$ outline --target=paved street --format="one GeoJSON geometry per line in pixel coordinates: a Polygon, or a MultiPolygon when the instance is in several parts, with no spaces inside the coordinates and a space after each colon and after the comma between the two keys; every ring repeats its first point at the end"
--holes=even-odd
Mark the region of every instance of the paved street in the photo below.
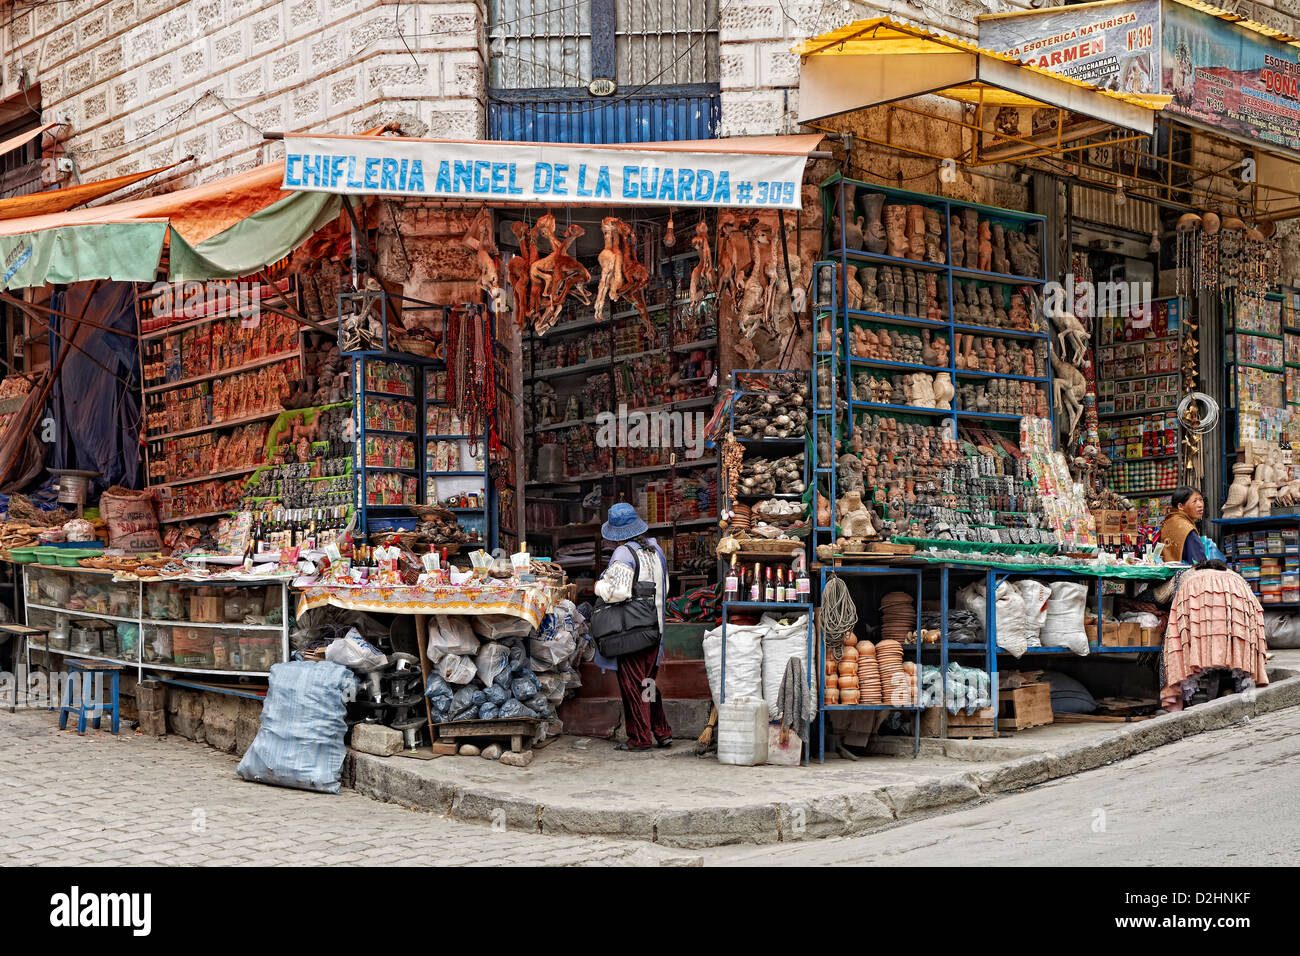
{"type": "Polygon", "coordinates": [[[1300,799],[1300,710],[1292,709],[1254,719],[1249,724],[1195,736],[1097,770],[1051,782],[959,811],[912,822],[859,838],[820,840],[771,846],[725,847],[702,851],[705,865],[982,865],[1139,866],[1296,865],[1300,860],[1300,818],[1291,809],[1300,799]]]}
{"type": "Polygon", "coordinates": [[[333,796],[243,782],[235,773],[237,758],[185,740],[137,737],[125,729],[119,738],[88,730],[85,737],[55,729],[47,712],[0,713],[0,865],[413,865],[614,865],[682,858],[683,853],[639,843],[497,832],[488,827],[447,821],[436,816],[370,800],[346,790],[333,796]]]}

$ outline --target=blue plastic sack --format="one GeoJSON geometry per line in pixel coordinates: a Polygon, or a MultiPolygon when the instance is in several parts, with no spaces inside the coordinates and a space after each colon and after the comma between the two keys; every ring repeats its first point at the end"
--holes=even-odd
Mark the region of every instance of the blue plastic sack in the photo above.
{"type": "Polygon", "coordinates": [[[490,702],[486,702],[479,708],[478,715],[479,719],[492,719],[498,717],[500,708],[497,704],[490,702]]]}
{"type": "Polygon", "coordinates": [[[511,695],[518,700],[522,701],[534,696],[538,693],[540,686],[529,670],[511,680],[511,695]]]}
{"type": "Polygon", "coordinates": [[[471,685],[463,685],[453,695],[450,709],[454,712],[458,713],[468,707],[476,707],[483,702],[484,698],[477,701],[473,700],[475,694],[483,692],[479,689],[471,685]]]}
{"type": "Polygon", "coordinates": [[[440,697],[443,696],[449,697],[453,695],[455,690],[452,686],[447,683],[440,673],[434,672],[429,677],[425,687],[425,696],[432,698],[436,696],[440,697]]]}
{"type": "Polygon", "coordinates": [[[303,662],[276,663],[271,667],[260,726],[254,740],[237,767],[237,772],[244,780],[327,793],[339,793],[341,769],[345,755],[346,711],[345,700],[355,699],[356,680],[349,668],[330,662],[303,662]]]}
{"type": "Polygon", "coordinates": [[[1201,535],[1206,561],[1220,561],[1226,563],[1227,559],[1214,540],[1207,535],[1201,535]]]}
{"type": "Polygon", "coordinates": [[[501,708],[499,716],[504,718],[511,717],[533,717],[537,716],[534,712],[520,701],[515,699],[507,701],[501,708]]]}
{"type": "Polygon", "coordinates": [[[486,691],[489,703],[499,706],[509,699],[509,694],[507,690],[499,685],[495,684],[486,691]]]}

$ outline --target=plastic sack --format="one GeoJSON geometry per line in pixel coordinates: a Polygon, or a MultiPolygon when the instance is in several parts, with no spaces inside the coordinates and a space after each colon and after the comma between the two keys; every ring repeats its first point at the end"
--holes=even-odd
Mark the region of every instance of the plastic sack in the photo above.
{"type": "Polygon", "coordinates": [[[805,676],[809,673],[809,632],[807,614],[801,615],[789,624],[780,624],[780,618],[770,614],[764,614],[759,623],[768,625],[768,629],[762,640],[762,681],[763,697],[767,702],[769,719],[774,721],[782,718],[777,703],[777,699],[788,661],[793,656],[801,661],[805,676]]]}
{"type": "Polygon", "coordinates": [[[486,689],[486,693],[488,702],[499,706],[509,699],[509,694],[504,688],[496,684],[494,684],[486,689]]]}
{"type": "Polygon", "coordinates": [[[522,702],[528,707],[537,714],[542,717],[549,717],[554,711],[553,703],[544,695],[540,693],[539,694],[522,702]]]}
{"type": "Polygon", "coordinates": [[[438,670],[443,679],[450,684],[463,685],[467,684],[474,679],[476,674],[474,662],[469,658],[454,654],[446,654],[438,663],[438,670]]]}
{"type": "Polygon", "coordinates": [[[479,707],[475,706],[470,706],[459,712],[453,713],[450,719],[454,721],[468,720],[477,719],[479,707]]]}
{"type": "Polygon", "coordinates": [[[563,701],[566,684],[563,677],[557,674],[549,673],[537,675],[540,692],[546,699],[557,703],[563,701]]]}
{"type": "Polygon", "coordinates": [[[1029,647],[1042,647],[1040,637],[1041,629],[1046,619],[1046,605],[1051,596],[1051,589],[1041,581],[1034,579],[1022,579],[1011,583],[1020,595],[1024,604],[1026,619],[1026,640],[1029,647]]]}
{"type": "Polygon", "coordinates": [[[428,641],[427,652],[430,660],[438,661],[447,654],[476,654],[480,642],[465,618],[451,615],[433,615],[428,626],[428,641]]]}
{"type": "Polygon", "coordinates": [[[472,627],[474,632],[487,640],[496,641],[509,637],[527,637],[533,630],[532,625],[526,620],[513,615],[499,614],[472,616],[472,627]]]}
{"type": "Polygon", "coordinates": [[[482,645],[475,658],[475,666],[478,678],[484,686],[491,685],[499,674],[509,671],[508,649],[502,644],[489,642],[482,645]]]}
{"type": "Polygon", "coordinates": [[[972,614],[978,623],[981,639],[986,626],[986,610],[987,598],[985,585],[981,582],[975,582],[965,588],[960,589],[957,594],[957,604],[959,608],[972,614]]]}
{"type": "Polygon", "coordinates": [[[577,646],[575,633],[571,631],[559,631],[553,639],[547,640],[536,636],[529,639],[529,651],[531,658],[531,665],[534,670],[554,670],[568,662],[574,654],[577,646]]]}
{"type": "Polygon", "coordinates": [[[270,669],[267,691],[256,736],[237,767],[238,774],[245,780],[320,792],[339,793],[340,775],[346,751],[344,739],[347,730],[345,700],[355,699],[356,679],[348,668],[331,662],[294,661],[274,664],[270,669]]]}
{"type": "Polygon", "coordinates": [[[425,696],[430,698],[443,696],[450,697],[454,694],[455,689],[448,684],[439,673],[433,673],[429,677],[425,685],[425,696]]]}
{"type": "Polygon", "coordinates": [[[505,718],[509,717],[513,718],[518,717],[535,717],[540,716],[518,699],[511,699],[501,706],[499,716],[505,718]]]}
{"type": "MultiPolygon", "coordinates": [[[[762,670],[763,656],[762,639],[767,630],[764,625],[751,626],[731,624],[727,626],[727,644],[725,686],[727,699],[746,697],[762,698],[762,670]]],[[[705,633],[702,644],[709,687],[714,701],[719,703],[722,692],[722,626],[705,633]]]]}
{"type": "Polygon", "coordinates": [[[535,677],[527,671],[523,675],[513,678],[511,682],[511,693],[514,698],[522,700],[532,697],[538,693],[539,685],[535,677]]]}
{"type": "Polygon", "coordinates": [[[1023,655],[1028,645],[1027,632],[1027,618],[1024,602],[1018,590],[1005,581],[996,588],[995,601],[996,644],[999,648],[1006,651],[1016,658],[1023,655]]]}
{"type": "Polygon", "coordinates": [[[493,719],[499,716],[500,705],[491,701],[487,701],[480,706],[478,712],[479,719],[493,719]]]}
{"type": "Polygon", "coordinates": [[[369,671],[388,664],[386,655],[363,638],[355,628],[351,628],[343,638],[335,639],[326,649],[325,656],[327,661],[361,671],[369,671]]]}
{"type": "Polygon", "coordinates": [[[468,685],[458,689],[452,697],[450,709],[453,713],[458,713],[470,707],[478,707],[483,701],[474,704],[473,698],[476,692],[480,692],[479,688],[468,685]]]}
{"type": "Polygon", "coordinates": [[[580,671],[570,667],[566,667],[559,672],[560,676],[564,678],[566,690],[570,689],[574,689],[582,687],[582,680],[580,675],[580,671]]]}
{"type": "Polygon", "coordinates": [[[528,653],[523,639],[517,638],[511,638],[500,643],[508,649],[508,661],[511,673],[516,674],[528,665],[528,653]]]}
{"type": "Polygon", "coordinates": [[[1084,627],[1084,615],[1089,586],[1083,583],[1065,582],[1054,582],[1051,586],[1052,596],[1047,605],[1047,616],[1040,636],[1044,646],[1063,646],[1082,657],[1089,653],[1089,643],[1084,627]]]}
{"type": "Polygon", "coordinates": [[[1300,648],[1300,616],[1294,614],[1266,611],[1264,617],[1265,632],[1268,648],[1291,649],[1300,648]]]}
{"type": "Polygon", "coordinates": [[[439,696],[430,698],[429,703],[432,712],[436,720],[440,721],[448,719],[451,711],[452,696],[439,696]]]}

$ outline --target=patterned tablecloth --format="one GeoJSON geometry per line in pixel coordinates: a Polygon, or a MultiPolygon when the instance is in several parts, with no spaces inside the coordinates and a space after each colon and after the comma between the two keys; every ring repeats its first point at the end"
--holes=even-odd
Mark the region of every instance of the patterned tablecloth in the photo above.
{"type": "Polygon", "coordinates": [[[502,586],[469,586],[431,585],[427,586],[368,586],[358,587],[336,586],[313,586],[304,588],[296,609],[299,617],[313,608],[329,605],[347,609],[378,613],[476,615],[504,614],[524,619],[536,628],[558,598],[555,589],[548,585],[502,586]]]}

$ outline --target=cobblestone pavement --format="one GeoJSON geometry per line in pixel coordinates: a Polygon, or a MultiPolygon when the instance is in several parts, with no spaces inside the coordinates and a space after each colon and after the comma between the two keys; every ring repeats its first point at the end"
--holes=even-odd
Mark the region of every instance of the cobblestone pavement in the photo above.
{"type": "Polygon", "coordinates": [[[448,821],[434,815],[376,802],[346,790],[334,796],[244,782],[235,773],[238,758],[186,740],[135,736],[124,727],[120,736],[88,730],[84,737],[58,729],[50,711],[0,712],[0,864],[5,865],[490,865],[628,865],[691,861],[688,855],[640,843],[493,831],[490,827],[448,821]]]}

